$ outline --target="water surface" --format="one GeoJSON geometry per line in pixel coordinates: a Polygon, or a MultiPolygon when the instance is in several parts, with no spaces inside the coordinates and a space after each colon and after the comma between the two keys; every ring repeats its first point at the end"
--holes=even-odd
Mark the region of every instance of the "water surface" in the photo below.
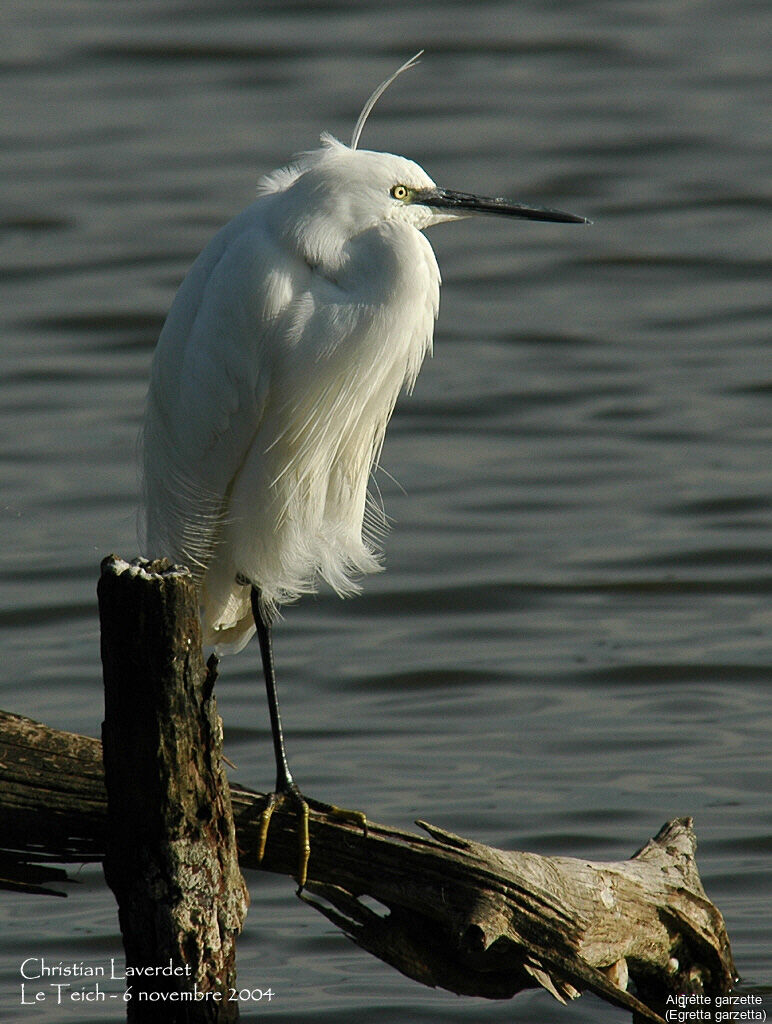
{"type": "MultiPolygon", "coordinates": [[[[288,610],[275,638],[292,770],[308,791],[406,828],[417,815],[488,844],[600,859],[626,857],[676,814],[695,816],[703,883],[725,915],[739,969],[754,992],[770,980],[770,568],[768,88],[764,6],[751,1],[522,4],[450,3],[241,5],[228,3],[86,5],[39,0],[0,11],[0,176],[2,549],[0,557],[1,706],[59,727],[98,736],[102,707],[95,586],[102,555],[136,553],[136,443],[152,349],[176,286],[211,233],[252,199],[257,177],[315,144],[322,128],[348,140],[360,106],[375,84],[422,45],[427,57],[383,98],[367,126],[362,144],[414,157],[440,184],[576,210],[593,218],[593,227],[467,221],[431,232],[445,280],[434,355],[391,424],[378,483],[393,527],[385,541],[387,573],[366,580],[362,597],[344,603],[326,591],[288,610]]],[[[562,1010],[540,992],[498,1005],[422,989],[360,952],[294,899],[290,880],[249,875],[253,905],[239,949],[240,979],[278,992],[259,1016],[282,1021],[611,1021],[621,1014],[588,998],[562,1010]]],[[[121,1020],[122,1013],[18,1006],[21,955],[95,963],[121,953],[114,903],[96,867],[82,869],[67,901],[5,895],[0,902],[0,1015],[3,1021],[121,1020]]],[[[217,697],[238,779],[259,787],[272,782],[271,748],[255,649],[225,663],[217,697]]]]}

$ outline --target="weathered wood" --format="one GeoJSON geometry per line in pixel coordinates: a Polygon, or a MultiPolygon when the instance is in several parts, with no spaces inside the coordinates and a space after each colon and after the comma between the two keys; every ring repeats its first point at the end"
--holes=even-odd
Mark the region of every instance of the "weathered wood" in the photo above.
{"type": "Polygon", "coordinates": [[[229,786],[221,763],[222,731],[213,696],[216,669],[203,663],[197,596],[190,572],[165,562],[127,562],[112,555],[104,560],[98,588],[105,692],[105,720],[102,728],[108,822],[104,866],[106,879],[116,896],[128,968],[152,968],[134,979],[128,1022],[184,1022],[188,1024],[224,1024],[238,1019],[238,1003],[227,998],[236,981],[235,942],[246,913],[249,895],[239,870],[229,786]],[[179,1001],[179,993],[202,993],[194,1002],[179,1001]],[[151,993],[173,994],[170,1001],[153,1002],[151,993]],[[170,964],[173,974],[151,973],[170,964]]]}
{"type": "MultiPolygon", "coordinates": [[[[562,1002],[588,990],[633,1012],[634,1020],[660,1021],[667,996],[690,992],[725,993],[736,975],[722,916],[704,894],[694,859],[695,841],[690,819],[673,820],[628,861],[607,864],[491,849],[421,822],[428,838],[369,823],[367,836],[356,826],[315,810],[310,814],[311,858],[305,899],[363,947],[415,980],[461,993],[504,999],[539,984],[562,1002]],[[364,895],[379,901],[385,912],[379,914],[361,901],[364,895]]],[[[167,903],[184,907],[182,926],[197,912],[184,898],[199,882],[189,870],[171,883],[166,874],[191,836],[232,847],[232,829],[217,830],[227,809],[227,784],[220,770],[220,727],[211,697],[214,675],[203,668],[195,593],[185,569],[108,559],[100,586],[105,674],[121,681],[116,695],[108,692],[104,735],[111,812],[107,821],[100,771],[101,750],[98,741],[53,732],[38,724],[0,713],[0,782],[7,782],[7,799],[0,789],[0,850],[11,854],[10,883],[18,889],[20,850],[41,859],[93,859],[107,849],[107,876],[120,894],[124,875],[140,875],[150,840],[164,850],[148,871],[167,903]],[[150,773],[119,778],[130,752],[140,750],[150,773]],[[153,804],[165,811],[141,817],[154,790],[153,804]],[[208,772],[219,782],[210,792],[201,780],[208,772]],[[158,779],[158,765],[168,758],[173,768],[158,779]],[[199,752],[213,741],[211,752],[202,763],[199,752]]],[[[296,871],[297,845],[295,812],[279,806],[273,816],[263,869],[291,875],[296,871]]],[[[255,867],[262,796],[233,788],[232,797],[242,865],[255,867]]],[[[145,899],[150,931],[158,931],[158,890],[145,899]]],[[[216,863],[214,895],[227,888],[227,868],[216,863]]],[[[158,935],[153,935],[151,959],[158,961],[158,935]]]]}
{"type": "Polygon", "coordinates": [[[46,860],[84,863],[103,859],[106,837],[105,824],[106,800],[101,743],[93,738],[52,729],[31,719],[0,711],[0,845],[9,850],[18,849],[31,856],[39,847],[46,860]]]}
{"type": "MultiPolygon", "coordinates": [[[[310,900],[365,949],[422,983],[492,998],[508,998],[522,988],[540,984],[559,999],[587,989],[634,1012],[640,1020],[657,1020],[667,994],[727,992],[736,973],[721,913],[706,898],[694,862],[695,838],[688,818],[669,823],[629,861],[606,863],[493,850],[425,824],[429,838],[369,822],[367,841],[356,827],[311,811],[310,900]],[[391,911],[382,917],[359,901],[368,894],[391,911]],[[648,1010],[618,986],[628,975],[648,1010]]],[[[62,733],[0,711],[0,849],[33,851],[41,861],[94,859],[105,846],[106,808],[103,788],[100,797],[101,745],[97,740],[62,733]],[[66,781],[60,776],[63,762],[72,769],[66,781]]],[[[293,812],[276,809],[263,868],[293,876],[297,867],[297,844],[293,812]]],[[[255,852],[261,796],[233,785],[231,791],[242,867],[257,867],[255,852]]]]}
{"type": "MultiPolygon", "coordinates": [[[[667,995],[687,992],[726,993],[737,976],[722,916],[705,895],[694,860],[696,842],[690,818],[671,821],[628,861],[605,863],[492,849],[419,821],[431,840],[369,823],[366,844],[355,828],[313,815],[308,890],[323,897],[331,907],[313,903],[362,947],[419,981],[463,994],[505,999],[538,983],[563,1003],[586,990],[633,1012],[635,1020],[660,1020],[667,995]],[[377,915],[358,900],[363,894],[377,900],[390,910],[387,916],[377,915]],[[631,981],[639,999],[624,991],[631,981]]],[[[295,858],[294,821],[286,815],[281,819],[281,834],[270,837],[265,868],[291,875],[295,858]]],[[[240,811],[241,800],[234,805],[241,844],[253,841],[257,832],[251,810],[240,811]]]]}

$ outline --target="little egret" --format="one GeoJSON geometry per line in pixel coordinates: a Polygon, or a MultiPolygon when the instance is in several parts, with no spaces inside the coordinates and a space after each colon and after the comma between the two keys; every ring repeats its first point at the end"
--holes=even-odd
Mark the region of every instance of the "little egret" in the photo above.
{"type": "MultiPolygon", "coordinates": [[[[216,234],[196,260],[176,294],[155,350],[144,427],[144,488],[147,555],[166,556],[191,567],[200,594],[204,639],[220,653],[240,651],[257,630],[266,685],[277,770],[276,786],[262,812],[259,856],[263,855],[272,809],[287,798],[299,807],[300,885],[305,883],[308,857],[308,803],[292,779],[285,752],[274,671],[271,629],[278,607],[314,590],[320,577],[342,596],[358,591],[357,576],[380,569],[366,486],[401,388],[411,389],[431,345],[439,298],[440,274],[433,250],[421,231],[435,224],[477,214],[583,224],[585,217],[439,188],[419,165],[398,155],[357,149],[364,122],[381,93],[420,53],[377,88],[361,112],[349,147],[324,134],[320,146],[260,180],[257,199],[216,234]]],[[[341,812],[366,827],[364,815],[341,812]]]]}

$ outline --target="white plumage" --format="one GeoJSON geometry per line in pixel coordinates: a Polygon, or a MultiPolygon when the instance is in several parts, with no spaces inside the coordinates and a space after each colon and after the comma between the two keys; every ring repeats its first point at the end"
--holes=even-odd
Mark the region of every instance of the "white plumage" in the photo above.
{"type": "Polygon", "coordinates": [[[436,187],[417,164],[393,155],[354,150],[324,135],[321,148],[263,179],[257,200],[214,237],[194,263],[176,296],[158,342],[152,370],[144,432],[144,473],[147,551],[191,566],[200,585],[205,642],[238,651],[255,631],[248,581],[258,589],[267,613],[315,587],[320,576],[342,595],[356,590],[356,576],[380,568],[372,530],[363,530],[368,478],[401,387],[411,386],[431,345],[441,278],[433,252],[419,228],[449,217],[447,213],[395,199],[390,192],[399,184],[412,193],[436,187]]]}

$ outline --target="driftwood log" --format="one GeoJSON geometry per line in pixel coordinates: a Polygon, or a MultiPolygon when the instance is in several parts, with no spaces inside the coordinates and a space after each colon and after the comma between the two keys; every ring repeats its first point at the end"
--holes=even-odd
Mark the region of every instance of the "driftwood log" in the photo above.
{"type": "MultiPolygon", "coordinates": [[[[667,997],[689,993],[724,994],[736,979],[729,942],[720,912],[706,897],[694,862],[695,840],[690,819],[674,819],[628,861],[605,863],[492,849],[419,821],[429,836],[406,833],[370,822],[366,839],[357,827],[312,810],[309,882],[301,896],[364,948],[418,982],[460,993],[507,999],[525,988],[541,985],[562,1002],[588,991],[632,1012],[634,1020],[661,1021],[667,997]],[[377,901],[383,912],[371,908],[361,897],[377,901]]],[[[0,875],[7,875],[7,888],[50,889],[52,882],[40,875],[40,863],[98,861],[105,855],[108,827],[100,742],[58,731],[0,711],[0,875]]],[[[262,796],[233,784],[231,793],[241,867],[254,869],[262,796]]],[[[298,866],[294,812],[279,808],[273,816],[263,869],[293,876],[298,866]]]]}

